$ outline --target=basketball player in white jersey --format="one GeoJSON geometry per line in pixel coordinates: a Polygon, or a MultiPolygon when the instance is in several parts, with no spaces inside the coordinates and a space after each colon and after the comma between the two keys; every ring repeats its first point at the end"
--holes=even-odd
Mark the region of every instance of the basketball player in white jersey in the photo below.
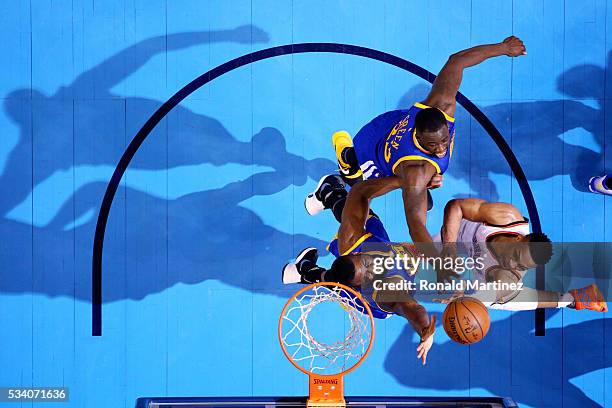
{"type": "MultiPolygon", "coordinates": [[[[444,247],[441,257],[456,257],[456,243],[464,243],[473,259],[482,258],[482,268],[472,270],[472,280],[483,282],[519,283],[529,269],[545,264],[552,257],[552,244],[546,235],[541,233],[530,233],[529,222],[514,205],[506,203],[491,203],[484,200],[470,198],[451,200],[445,207],[444,219],[441,235],[444,247]]],[[[607,305],[597,286],[593,284],[581,289],[573,289],[566,293],[543,291],[522,287],[520,291],[509,292],[501,291],[488,291],[469,293],[469,296],[479,298],[488,308],[510,310],[529,310],[539,308],[550,308],[565,307],[581,310],[585,309],[603,312],[607,311],[607,305]]],[[[367,180],[360,183],[360,197],[356,200],[360,205],[344,206],[357,191],[351,190],[347,196],[344,187],[335,189],[328,186],[326,191],[319,191],[324,189],[325,183],[321,183],[315,192],[309,195],[320,199],[322,208],[330,209],[341,224],[340,230],[362,230],[365,222],[373,217],[368,217],[370,200],[375,197],[389,192],[400,187],[400,180],[396,177],[386,177],[378,180],[367,180]]],[[[363,234],[353,233],[344,238],[355,241],[363,234]]],[[[445,299],[436,299],[440,302],[445,303],[464,294],[457,294],[445,299]]],[[[305,272],[299,270],[300,276],[305,272]]],[[[441,184],[441,180],[437,180],[437,184],[441,184]]],[[[315,258],[313,265],[317,267],[315,258]]]]}
{"type": "MultiPolygon", "coordinates": [[[[493,203],[474,198],[449,200],[445,208],[441,239],[444,244],[443,256],[456,257],[456,244],[463,244],[471,258],[481,257],[482,261],[473,272],[472,279],[484,282],[520,282],[528,270],[537,266],[546,264],[552,255],[552,244],[544,233],[530,233],[529,222],[514,205],[500,202],[493,203]]],[[[563,294],[523,287],[522,290],[513,292],[481,293],[477,292],[469,295],[478,298],[489,308],[511,310],[527,310],[539,308],[569,307],[578,310],[584,309],[607,312],[607,304],[596,285],[592,284],[584,288],[571,290],[563,294]]],[[[441,301],[446,303],[456,296],[441,301]]]]}
{"type": "MultiPolygon", "coordinates": [[[[388,183],[382,178],[356,184],[348,194],[343,181],[337,174],[323,176],[311,199],[316,199],[321,209],[330,209],[341,226],[328,246],[328,251],[336,257],[329,270],[317,265],[318,253],[316,248],[310,247],[301,251],[293,262],[286,264],[282,271],[282,280],[284,284],[298,283],[307,284],[324,281],[342,283],[361,293],[364,301],[368,303],[374,318],[385,319],[395,315],[404,317],[419,336],[421,340],[417,348],[417,357],[425,365],[428,353],[433,344],[433,336],[435,329],[435,315],[429,316],[428,312],[412,295],[413,290],[405,289],[409,282],[413,284],[417,268],[395,265],[378,272],[375,270],[376,259],[403,257],[414,259],[420,255],[415,245],[391,243],[384,226],[378,216],[368,209],[371,198],[386,194],[388,183]],[[373,282],[378,280],[381,285],[390,284],[403,289],[387,289],[378,286],[373,282]]],[[[361,306],[361,299],[355,298],[355,303],[361,306]]],[[[362,313],[366,308],[361,307],[362,313]]]]}
{"type": "Polygon", "coordinates": [[[516,207],[511,204],[498,202],[491,203],[481,199],[471,198],[467,199],[455,199],[448,202],[445,208],[443,225],[440,236],[441,241],[445,244],[443,254],[456,256],[454,243],[463,244],[468,250],[468,255],[474,258],[483,257],[482,268],[476,271],[476,278],[484,281],[486,277],[486,270],[495,266],[499,266],[515,273],[518,279],[522,279],[526,271],[537,266],[546,264],[552,256],[552,244],[546,235],[542,233],[530,233],[529,220],[524,217],[516,207]],[[541,243],[537,245],[528,245],[536,242],[541,243]]]}

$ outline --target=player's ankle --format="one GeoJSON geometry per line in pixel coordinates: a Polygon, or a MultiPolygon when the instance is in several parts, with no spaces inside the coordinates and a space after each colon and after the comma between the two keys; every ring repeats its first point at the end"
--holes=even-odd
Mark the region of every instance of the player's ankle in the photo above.
{"type": "Polygon", "coordinates": [[[325,272],[325,269],[309,262],[311,264],[308,269],[302,270],[302,268],[297,269],[299,270],[303,280],[306,283],[316,283],[322,281],[322,278],[325,272]]]}
{"type": "Polygon", "coordinates": [[[328,209],[333,208],[337,202],[345,200],[348,194],[344,188],[341,189],[331,186],[321,191],[321,200],[325,208],[328,209]]]}

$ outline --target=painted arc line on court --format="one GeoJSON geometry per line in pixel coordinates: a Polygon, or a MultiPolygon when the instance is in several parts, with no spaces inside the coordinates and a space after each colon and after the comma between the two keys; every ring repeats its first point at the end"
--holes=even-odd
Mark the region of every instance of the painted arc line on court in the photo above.
{"type": "MultiPolygon", "coordinates": [[[[261,50],[241,56],[220,65],[196,78],[179,90],[153,113],[131,141],[119,161],[107,186],[102,202],[97,220],[94,238],[92,261],[92,336],[102,336],[102,260],[105,232],[112,203],[121,180],[130,162],[146,138],[155,127],[173,108],[198,89],[213,80],[240,67],[262,60],[285,55],[304,53],[330,53],[354,55],[380,61],[407,71],[431,83],[435,80],[436,76],[427,70],[402,58],[374,49],[353,45],[334,43],[301,43],[278,46],[261,50]]],[[[541,224],[533,195],[523,170],[511,149],[493,123],[464,94],[458,93],[456,99],[480,124],[494,141],[507,161],[523,195],[534,232],[541,232],[541,224]]],[[[536,335],[544,335],[545,323],[544,309],[536,309],[535,314],[535,325],[536,335]]],[[[544,267],[538,267],[536,274],[536,288],[541,289],[544,285],[544,267]]]]}

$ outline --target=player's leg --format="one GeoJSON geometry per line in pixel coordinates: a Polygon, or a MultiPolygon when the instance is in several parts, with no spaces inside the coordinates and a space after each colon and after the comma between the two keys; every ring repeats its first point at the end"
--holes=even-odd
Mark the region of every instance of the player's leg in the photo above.
{"type": "MultiPolygon", "coordinates": [[[[305,200],[305,208],[310,215],[315,215],[326,209],[330,209],[339,223],[342,223],[342,215],[348,194],[346,190],[346,186],[340,176],[333,174],[321,177],[316,189],[307,196],[305,200]]],[[[371,209],[369,215],[375,215],[371,209]]]]}
{"type": "Polygon", "coordinates": [[[311,215],[316,215],[326,209],[331,209],[338,222],[341,222],[342,213],[347,196],[346,186],[343,180],[340,176],[333,174],[322,176],[319,181],[316,188],[313,192],[309,193],[305,200],[304,204],[307,212],[311,215]]]}
{"type": "Polygon", "coordinates": [[[321,274],[324,270],[324,268],[318,267],[316,263],[318,259],[318,250],[312,246],[301,251],[293,262],[287,263],[282,270],[282,281],[284,284],[297,283],[313,283],[319,281],[321,274]]]}
{"type": "Polygon", "coordinates": [[[361,194],[356,189],[352,189],[349,193],[345,201],[340,226],[338,232],[338,250],[341,255],[349,253],[353,251],[363,242],[373,236],[383,241],[390,241],[387,233],[380,219],[370,210],[368,197],[361,194]]]}
{"type": "Polygon", "coordinates": [[[388,241],[388,237],[380,220],[369,208],[370,194],[372,189],[377,192],[388,191],[391,187],[382,179],[367,181],[347,193],[345,185],[340,177],[336,175],[327,175],[320,180],[316,190],[308,195],[305,201],[305,206],[309,214],[313,215],[325,209],[331,209],[335,217],[341,224],[338,233],[338,256],[350,253],[361,242],[373,235],[388,241]]]}
{"type": "Polygon", "coordinates": [[[300,253],[294,262],[286,264],[282,272],[282,280],[284,284],[297,283],[309,284],[320,282],[335,282],[351,286],[355,286],[360,284],[362,274],[361,267],[360,255],[350,255],[338,257],[332,264],[329,269],[321,267],[316,264],[317,258],[316,249],[312,248],[307,248],[300,253]]]}
{"type": "Polygon", "coordinates": [[[586,287],[571,290],[566,293],[538,290],[532,288],[524,287],[520,290],[508,294],[500,298],[494,299],[495,294],[481,291],[470,295],[482,301],[488,308],[500,310],[515,311],[520,311],[533,310],[539,308],[568,308],[578,310],[590,310],[600,312],[607,312],[608,309],[607,304],[597,285],[593,284],[586,287]]]}
{"type": "MultiPolygon", "coordinates": [[[[537,298],[537,308],[567,308],[579,310],[591,310],[601,312],[608,312],[607,304],[604,298],[596,284],[592,284],[586,287],[577,289],[571,289],[566,293],[562,293],[524,288],[527,292],[522,296],[528,295],[531,291],[537,298]]],[[[517,303],[520,303],[520,296],[517,300],[517,303]]]]}

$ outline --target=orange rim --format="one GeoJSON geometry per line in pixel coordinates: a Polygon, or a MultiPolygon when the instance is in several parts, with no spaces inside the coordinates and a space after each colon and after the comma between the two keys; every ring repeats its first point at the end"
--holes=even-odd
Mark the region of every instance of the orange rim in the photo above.
{"type": "Polygon", "coordinates": [[[371,309],[369,305],[362,296],[362,295],[353,289],[345,285],[333,282],[320,282],[318,283],[311,284],[301,289],[290,297],[283,308],[279,318],[278,329],[278,336],[282,351],[287,359],[298,369],[308,375],[316,375],[322,377],[335,377],[342,376],[349,373],[358,367],[365,359],[369,353],[373,344],[375,333],[375,328],[374,321],[371,309]],[[358,298],[366,309],[370,324],[370,333],[371,333],[367,349],[357,362],[351,367],[337,374],[320,374],[314,373],[305,369],[296,363],[287,351],[283,342],[282,332],[283,318],[288,307],[299,295],[317,286],[336,287],[341,288],[358,298]]]}

